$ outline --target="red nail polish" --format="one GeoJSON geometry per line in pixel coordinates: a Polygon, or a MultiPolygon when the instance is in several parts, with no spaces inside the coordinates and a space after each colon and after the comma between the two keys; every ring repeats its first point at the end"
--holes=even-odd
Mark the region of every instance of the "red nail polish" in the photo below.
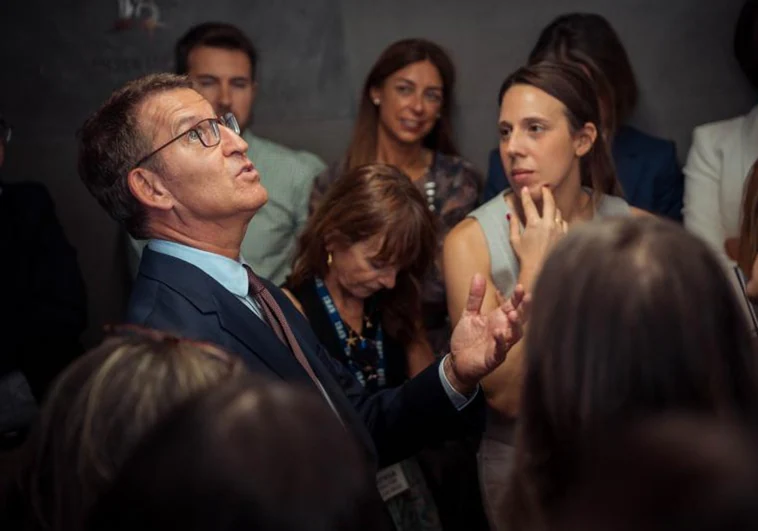
{"type": "Polygon", "coordinates": [[[506,218],[509,222],[511,218],[511,216],[512,215],[508,214],[507,213],[506,218]]]}

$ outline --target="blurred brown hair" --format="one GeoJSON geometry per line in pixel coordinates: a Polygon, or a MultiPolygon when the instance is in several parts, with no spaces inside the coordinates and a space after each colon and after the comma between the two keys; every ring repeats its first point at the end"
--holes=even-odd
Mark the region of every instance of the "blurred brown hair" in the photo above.
{"type": "Polygon", "coordinates": [[[755,434],[740,425],[709,417],[671,414],[642,421],[620,431],[602,432],[583,449],[580,470],[577,481],[549,528],[553,531],[749,531],[758,529],[758,454],[755,434]]]}
{"type": "MultiPolygon", "coordinates": [[[[610,109],[618,123],[623,124],[633,112],[638,100],[638,85],[627,53],[618,35],[607,19],[595,13],[568,13],[558,17],[543,29],[529,57],[529,62],[534,63],[546,60],[567,61],[587,66],[601,74],[607,81],[611,96],[610,109]]],[[[596,78],[597,74],[593,73],[591,77],[596,78]]]]}
{"type": "Polygon", "coordinates": [[[755,424],[758,417],[758,359],[743,311],[720,261],[705,243],[673,222],[646,216],[592,222],[569,232],[555,247],[547,259],[535,285],[533,306],[526,336],[525,372],[513,475],[507,510],[514,529],[525,529],[549,520],[571,488],[578,472],[577,452],[591,434],[653,414],[675,411],[714,415],[720,418],[755,424]]]}
{"type": "Polygon", "coordinates": [[[153,531],[169,529],[188,531],[375,531],[384,530],[383,506],[376,487],[375,472],[361,449],[318,393],[279,381],[269,381],[248,375],[198,393],[178,407],[144,437],[123,467],[111,489],[103,495],[92,512],[89,531],[153,531]]]}
{"type": "Polygon", "coordinates": [[[21,490],[29,505],[28,515],[33,529],[49,529],[57,531],[79,531],[89,509],[108,485],[143,434],[177,405],[197,392],[245,370],[241,362],[213,345],[184,340],[156,331],[132,329],[121,330],[122,335],[108,338],[68,367],[55,382],[43,405],[39,424],[31,435],[27,449],[28,463],[21,478],[21,490]]]}

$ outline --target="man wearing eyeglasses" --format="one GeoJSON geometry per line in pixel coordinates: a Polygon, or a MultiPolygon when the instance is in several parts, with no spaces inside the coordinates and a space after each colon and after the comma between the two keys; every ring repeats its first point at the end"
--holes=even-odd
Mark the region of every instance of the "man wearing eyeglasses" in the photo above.
{"type": "Polygon", "coordinates": [[[451,339],[452,353],[399,388],[367,396],[357,379],[324,351],[306,321],[280,289],[258,277],[239,252],[247,227],[268,198],[256,169],[247,156],[247,146],[232,115],[216,118],[212,105],[194,90],[188,78],[158,73],[126,84],[86,121],[80,133],[79,172],[84,183],[110,215],[123,224],[133,237],[148,240],[126,314],[129,322],[220,345],[242,357],[252,371],[311,388],[382,465],[394,463],[412,454],[425,444],[459,435],[464,429],[482,422],[482,396],[477,383],[497,366],[521,334],[525,306],[523,290],[488,315],[479,314],[485,288],[483,277],[473,279],[469,304],[451,339]]]}
{"type": "MultiPolygon", "coordinates": [[[[258,54],[250,39],[239,29],[229,24],[212,22],[197,25],[189,29],[175,46],[175,65],[177,74],[188,75],[195,89],[212,104],[217,115],[233,114],[248,145],[248,155],[254,161],[269,195],[269,203],[257,214],[257,223],[250,226],[241,247],[242,254],[259,275],[278,285],[282,285],[290,272],[297,238],[307,219],[307,203],[312,180],[326,167],[319,157],[304,151],[296,151],[253,134],[249,127],[257,91],[256,75],[258,54]]],[[[143,243],[130,240],[128,253],[132,275],[136,274],[143,243]]]]}

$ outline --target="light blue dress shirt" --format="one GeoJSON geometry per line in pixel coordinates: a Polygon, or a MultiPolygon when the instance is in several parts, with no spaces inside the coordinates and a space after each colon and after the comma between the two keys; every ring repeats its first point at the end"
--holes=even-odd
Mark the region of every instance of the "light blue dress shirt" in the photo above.
{"type": "MultiPolygon", "coordinates": [[[[148,242],[148,247],[152,250],[187,262],[199,268],[235,296],[259,318],[263,319],[261,310],[255,300],[250,296],[248,276],[244,266],[247,265],[243,257],[238,261],[219,255],[174,242],[163,240],[153,239],[148,242]]],[[[439,376],[444,389],[456,409],[460,410],[467,406],[474,398],[478,392],[478,389],[471,397],[467,397],[455,390],[448,380],[444,372],[444,360],[439,365],[439,376]]],[[[322,392],[334,410],[328,395],[322,387],[322,392]]]]}
{"type": "Polygon", "coordinates": [[[239,262],[221,255],[205,251],[171,241],[153,239],[148,242],[148,247],[153,251],[180,259],[197,267],[220,284],[228,291],[237,297],[240,301],[260,318],[263,319],[262,313],[257,302],[249,295],[249,279],[244,266],[248,265],[241,256],[239,262]]]}

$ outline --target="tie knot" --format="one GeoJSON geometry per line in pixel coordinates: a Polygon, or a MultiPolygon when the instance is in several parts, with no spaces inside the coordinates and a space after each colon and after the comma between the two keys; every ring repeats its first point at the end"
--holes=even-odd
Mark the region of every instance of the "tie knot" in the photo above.
{"type": "Polygon", "coordinates": [[[249,288],[253,296],[257,296],[266,289],[262,282],[247,264],[242,267],[244,267],[247,273],[249,284],[249,288]]]}

